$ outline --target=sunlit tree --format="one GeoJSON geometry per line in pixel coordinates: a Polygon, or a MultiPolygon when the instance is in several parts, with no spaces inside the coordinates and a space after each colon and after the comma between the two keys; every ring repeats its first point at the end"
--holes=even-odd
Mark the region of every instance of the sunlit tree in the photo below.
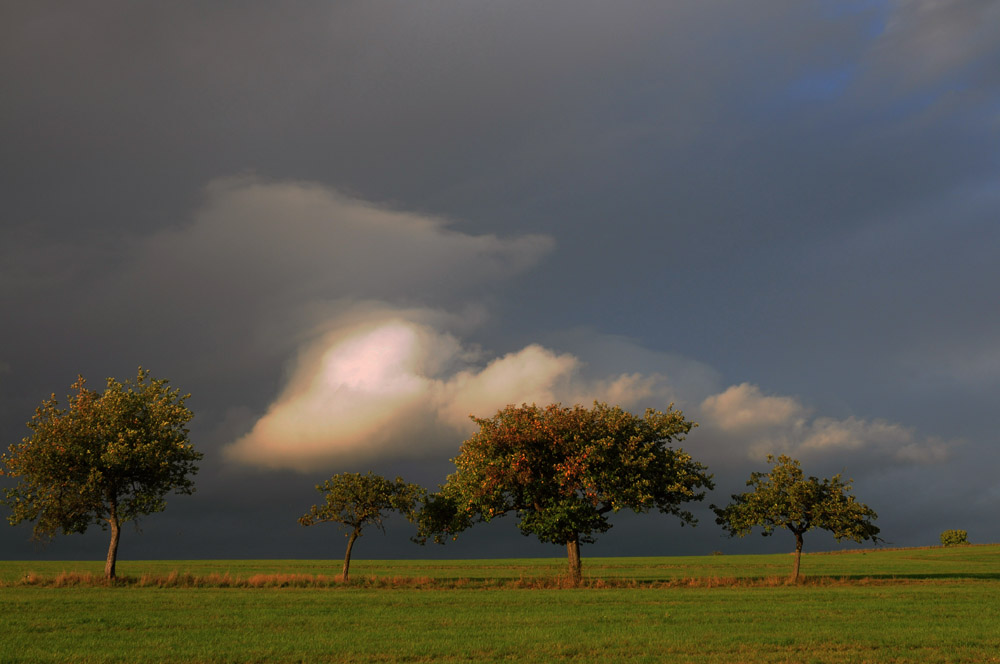
{"type": "Polygon", "coordinates": [[[392,481],[370,472],[364,475],[357,473],[341,473],[316,486],[317,490],[324,494],[325,503],[318,505],[313,505],[308,513],[298,519],[302,526],[309,526],[323,522],[339,523],[345,530],[348,541],[342,571],[342,580],[347,582],[352,551],[355,542],[362,534],[363,529],[370,525],[384,532],[384,519],[393,511],[398,512],[411,521],[415,520],[418,507],[426,492],[420,485],[405,482],[399,477],[392,481]]]}
{"type": "Polygon", "coordinates": [[[83,533],[93,524],[112,531],[104,575],[113,580],[122,524],[165,509],[167,493],[191,494],[194,490],[192,477],[202,456],[189,442],[187,424],[193,416],[184,403],[189,396],[169,388],[167,380],[150,378],[149,372],[140,367],[136,378],[122,383],[110,377],[102,394],[88,389],[82,376],[71,387],[76,392],[68,397],[68,408],[61,408],[54,394],[37,408],[27,426],[34,432],[0,456],[0,473],[20,480],[16,486],[7,490],[5,503],[11,508],[10,524],[33,520],[35,538],[48,539],[59,533],[83,533]]]}
{"type": "Polygon", "coordinates": [[[848,539],[858,542],[869,540],[879,542],[879,528],[872,523],[878,516],[870,507],[858,502],[851,493],[852,481],[842,481],[839,474],[825,480],[814,477],[805,478],[799,461],[784,455],[776,458],[769,454],[767,460],[773,467],[769,473],[753,472],[746,484],[754,490],[732,496],[732,502],[724,508],[711,506],[717,517],[716,521],[732,536],[744,536],[758,526],[762,528],[762,535],[769,536],[778,528],[789,530],[794,535],[796,546],[792,581],[798,580],[804,533],[817,528],[831,532],[838,541],[848,539]]]}
{"type": "Polygon", "coordinates": [[[641,513],[656,510],[679,517],[682,523],[695,524],[694,516],[681,505],[704,498],[703,488],[713,488],[705,467],[673,444],[680,441],[695,425],[671,407],[666,413],[650,409],[640,418],[618,407],[596,402],[593,408],[527,405],[506,407],[490,418],[473,418],[480,430],[463,443],[454,462],[457,468],[438,493],[430,497],[420,515],[417,541],[445,541],[477,522],[487,522],[506,514],[516,514],[519,530],[544,542],[566,545],[570,577],[575,585],[581,581],[580,543],[594,543],[596,536],[611,529],[610,514],[626,509],[641,513]]]}

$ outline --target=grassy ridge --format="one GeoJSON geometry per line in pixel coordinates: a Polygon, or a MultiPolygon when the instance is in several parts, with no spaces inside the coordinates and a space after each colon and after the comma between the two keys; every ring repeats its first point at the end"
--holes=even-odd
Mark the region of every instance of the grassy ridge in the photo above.
{"type": "MultiPolygon", "coordinates": [[[[1000,545],[808,556],[804,570],[812,577],[828,573],[835,579],[893,576],[903,581],[850,581],[773,587],[749,586],[552,590],[483,589],[474,585],[444,589],[343,586],[324,588],[198,588],[88,587],[54,588],[8,584],[0,589],[0,611],[6,628],[0,631],[0,662],[435,662],[484,661],[663,662],[1000,662],[1000,545]]],[[[786,576],[791,566],[789,555],[591,559],[585,568],[592,578],[708,578],[730,576],[786,576]]],[[[527,578],[561,573],[564,562],[557,559],[476,561],[357,561],[358,576],[382,578],[417,576],[447,579],[527,578]]],[[[326,561],[162,561],[123,563],[123,575],[177,572],[197,574],[331,574],[336,566],[326,561]]],[[[13,582],[29,566],[33,572],[100,571],[99,563],[0,563],[1,577],[13,582]]]]}

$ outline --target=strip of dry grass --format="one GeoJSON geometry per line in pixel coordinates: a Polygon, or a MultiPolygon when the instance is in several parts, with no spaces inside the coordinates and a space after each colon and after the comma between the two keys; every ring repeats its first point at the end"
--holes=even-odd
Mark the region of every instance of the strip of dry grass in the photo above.
{"type": "MultiPolygon", "coordinates": [[[[899,579],[938,578],[1000,580],[1000,544],[962,547],[929,547],[851,551],[845,556],[817,552],[804,554],[802,571],[808,578],[899,579]]],[[[635,583],[641,588],[672,583],[688,583],[688,579],[754,579],[783,578],[792,571],[792,558],[787,554],[764,555],[727,555],[668,557],[583,558],[584,575],[594,583],[601,579],[606,585],[635,583]]],[[[566,563],[564,558],[536,558],[528,559],[460,560],[356,560],[352,565],[352,582],[376,584],[371,577],[383,578],[389,587],[410,584],[406,579],[432,579],[443,587],[502,587],[507,584],[550,586],[552,579],[565,574],[566,563]]],[[[194,560],[136,561],[126,560],[119,563],[118,572],[133,585],[145,577],[149,585],[176,574],[176,585],[200,583],[223,587],[225,583],[245,585],[249,578],[261,575],[260,583],[270,583],[279,576],[294,584],[335,585],[341,568],[339,561],[317,560],[194,560]]],[[[72,583],[72,574],[101,576],[103,561],[0,561],[0,587],[23,582],[27,578],[39,578],[50,584],[51,579],[65,573],[64,584],[72,583]]]]}
{"type": "Polygon", "coordinates": [[[697,577],[651,580],[620,578],[585,578],[580,585],[574,585],[570,577],[563,575],[544,577],[521,577],[514,579],[444,578],[397,576],[371,576],[351,577],[346,584],[340,576],[301,574],[256,574],[245,576],[222,573],[199,575],[174,571],[166,574],[143,574],[139,576],[122,576],[112,580],[90,572],[61,572],[55,575],[26,574],[23,578],[12,582],[0,583],[0,587],[72,588],[80,587],[195,588],[361,588],[366,589],[389,588],[395,589],[406,588],[441,590],[468,589],[541,589],[545,590],[577,588],[609,589],[726,588],[761,588],[794,585],[817,586],[863,586],[931,582],[927,579],[872,577],[802,577],[795,583],[786,576],[748,577],[697,577]]]}

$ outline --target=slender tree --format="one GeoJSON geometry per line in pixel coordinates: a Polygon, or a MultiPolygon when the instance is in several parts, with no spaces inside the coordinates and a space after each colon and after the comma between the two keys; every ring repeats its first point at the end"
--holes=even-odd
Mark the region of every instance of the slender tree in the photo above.
{"type": "Polygon", "coordinates": [[[851,495],[852,481],[842,481],[839,474],[825,480],[814,477],[805,478],[799,461],[784,455],[776,458],[769,454],[767,460],[773,467],[769,473],[753,472],[746,484],[754,490],[732,496],[732,502],[724,508],[711,506],[717,517],[716,522],[733,536],[744,536],[757,526],[762,527],[762,535],[769,536],[778,528],[788,529],[794,536],[796,544],[794,566],[790,581],[798,581],[804,533],[816,528],[831,532],[838,541],[848,539],[858,542],[869,540],[875,543],[882,541],[878,536],[879,530],[873,522],[878,516],[871,508],[859,502],[851,495]]]}
{"type": "Polygon", "coordinates": [[[490,418],[473,418],[480,430],[463,443],[454,461],[457,469],[437,493],[428,499],[420,515],[417,540],[442,542],[478,522],[486,522],[511,512],[516,515],[521,532],[547,542],[566,546],[570,579],[577,585],[582,579],[580,544],[594,542],[596,535],[611,529],[609,515],[626,508],[642,514],[653,509],[679,517],[682,523],[695,524],[693,515],[680,507],[686,502],[700,500],[705,496],[699,489],[712,487],[711,476],[683,450],[670,447],[696,426],[672,407],[665,413],[649,409],[642,418],[617,407],[595,402],[593,408],[527,405],[506,407],[490,418]]]}
{"type": "Polygon", "coordinates": [[[60,407],[54,394],[40,405],[27,425],[34,433],[19,444],[12,444],[0,459],[0,473],[20,479],[16,486],[7,490],[5,503],[13,510],[8,522],[34,521],[34,538],[47,539],[58,533],[83,533],[93,523],[111,531],[104,576],[114,579],[122,523],[165,509],[165,496],[170,492],[189,494],[195,490],[191,476],[197,472],[196,462],[203,456],[190,445],[186,425],[193,416],[184,403],[189,396],[168,388],[167,380],[151,378],[140,366],[136,379],[121,383],[109,377],[103,394],[88,389],[81,375],[73,385],[66,410],[60,407]]]}
{"type": "Polygon", "coordinates": [[[299,523],[305,527],[324,522],[338,523],[345,529],[348,540],[342,571],[342,581],[348,581],[350,563],[353,546],[365,527],[371,525],[384,532],[384,518],[392,511],[397,511],[411,521],[416,519],[418,507],[427,491],[418,485],[404,482],[399,476],[393,482],[370,472],[364,476],[358,473],[341,473],[316,486],[317,490],[324,494],[325,502],[320,505],[313,505],[308,513],[299,518],[299,523]]]}

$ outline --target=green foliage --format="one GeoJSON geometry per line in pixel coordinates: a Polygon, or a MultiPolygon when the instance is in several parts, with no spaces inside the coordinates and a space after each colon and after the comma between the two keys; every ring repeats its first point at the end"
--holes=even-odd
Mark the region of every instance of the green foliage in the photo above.
{"type": "Polygon", "coordinates": [[[364,475],[357,473],[338,473],[315,488],[324,494],[325,502],[320,505],[313,505],[308,513],[298,519],[302,526],[309,526],[323,522],[336,523],[346,527],[348,537],[351,532],[359,532],[369,525],[384,531],[384,520],[389,512],[396,511],[412,521],[416,519],[417,509],[425,493],[424,489],[418,485],[404,482],[399,476],[393,482],[371,472],[364,475]]]}
{"type": "Polygon", "coordinates": [[[642,514],[654,509],[679,517],[683,523],[695,523],[693,515],[680,507],[688,501],[701,500],[705,494],[698,489],[712,487],[711,476],[683,450],[671,448],[670,443],[682,440],[694,425],[680,411],[648,411],[640,418],[616,406],[595,402],[594,408],[526,405],[505,407],[490,419],[473,418],[480,430],[463,443],[454,462],[457,468],[437,495],[430,498],[420,516],[418,539],[441,542],[478,522],[486,522],[511,512],[516,515],[521,532],[549,543],[593,542],[596,535],[610,529],[609,514],[628,508],[642,514]]]}
{"type": "Polygon", "coordinates": [[[336,475],[322,484],[316,486],[317,490],[325,494],[325,504],[313,505],[309,512],[298,520],[301,525],[308,526],[323,522],[339,523],[346,528],[348,540],[341,579],[347,582],[353,545],[366,526],[373,525],[384,532],[384,519],[388,512],[396,510],[412,522],[417,518],[418,506],[427,492],[419,485],[406,483],[399,476],[392,482],[379,475],[370,472],[364,476],[358,473],[344,473],[336,475]]]}
{"type": "Polygon", "coordinates": [[[941,533],[940,538],[941,544],[946,547],[966,545],[969,544],[968,539],[968,534],[966,530],[951,529],[941,533]]]}
{"type": "MultiPolygon", "coordinates": [[[[774,465],[770,473],[753,472],[746,484],[754,490],[741,494],[732,495],[732,503],[724,508],[711,506],[717,517],[716,522],[733,536],[746,536],[754,527],[761,526],[763,536],[771,535],[776,528],[788,529],[796,536],[796,552],[801,552],[803,534],[815,528],[830,531],[838,541],[848,539],[858,542],[866,540],[878,542],[879,528],[872,523],[878,516],[872,509],[857,501],[850,493],[851,481],[843,482],[839,474],[830,479],[805,478],[799,462],[783,454],[776,459],[768,454],[768,462],[774,465]]],[[[795,577],[798,571],[798,557],[796,557],[795,577]]]]}
{"type": "Polygon", "coordinates": [[[10,524],[33,520],[35,538],[50,538],[59,533],[83,533],[92,523],[116,531],[119,524],[166,508],[165,495],[171,492],[190,494],[195,490],[191,476],[198,471],[195,462],[203,457],[189,445],[187,425],[192,416],[178,390],[169,390],[167,380],[153,379],[140,366],[136,379],[121,383],[109,377],[103,394],[88,389],[81,375],[73,385],[67,409],[61,408],[54,394],[40,405],[27,425],[34,433],[19,444],[12,444],[0,459],[0,473],[20,479],[16,486],[7,490],[5,503],[11,508],[10,524]]]}

